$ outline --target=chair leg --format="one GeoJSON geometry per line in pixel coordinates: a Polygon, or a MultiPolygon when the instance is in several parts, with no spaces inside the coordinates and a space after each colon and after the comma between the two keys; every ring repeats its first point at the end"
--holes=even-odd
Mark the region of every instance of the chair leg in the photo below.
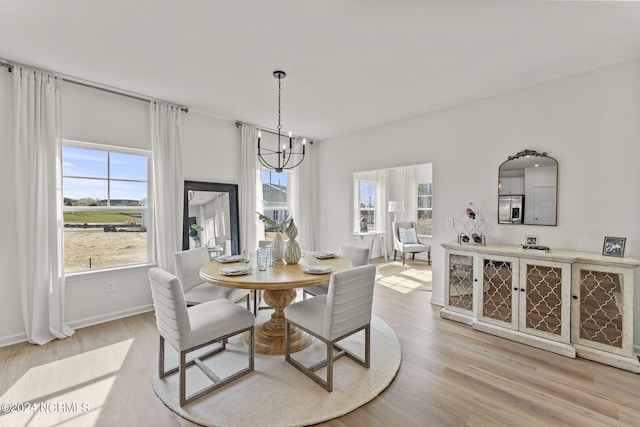
{"type": "Polygon", "coordinates": [[[167,375],[164,371],[165,357],[165,351],[164,338],[160,335],[159,353],[158,370],[158,374],[159,378],[163,378],[167,375]]]}
{"type": "Polygon", "coordinates": [[[412,260],[415,260],[415,253],[416,252],[412,253],[412,260]]]}
{"type": "Polygon", "coordinates": [[[397,255],[397,251],[395,248],[394,250],[394,263],[396,260],[397,255]]]}
{"type": "Polygon", "coordinates": [[[252,327],[250,330],[249,351],[249,367],[250,371],[254,371],[254,364],[255,354],[254,350],[255,334],[255,328],[252,327]]]}
{"type": "Polygon", "coordinates": [[[285,318],[285,360],[290,360],[290,324],[285,318]]]}
{"type": "Polygon", "coordinates": [[[402,263],[404,264],[402,264],[404,267],[405,263],[406,254],[404,251],[402,254],[402,263]]]}
{"type": "Polygon", "coordinates": [[[254,327],[252,326],[247,328],[226,336],[180,352],[180,366],[172,371],[179,371],[179,399],[181,407],[199,398],[204,395],[217,389],[253,371],[254,371],[254,348],[255,336],[254,327]],[[202,362],[206,359],[223,351],[222,347],[216,348],[197,357],[187,363],[187,354],[191,352],[218,342],[226,341],[229,337],[245,333],[250,332],[249,352],[249,358],[247,367],[223,378],[220,377],[202,362]],[[186,369],[195,364],[205,376],[211,380],[212,384],[194,393],[187,397],[186,392],[186,369]]]}
{"type": "Polygon", "coordinates": [[[427,260],[429,265],[431,265],[431,255],[429,250],[428,253],[428,258],[427,260]]]}
{"type": "Polygon", "coordinates": [[[371,333],[370,328],[370,324],[367,324],[365,328],[365,366],[366,368],[370,368],[370,339],[371,333]]]}
{"type": "Polygon", "coordinates": [[[326,389],[328,392],[332,392],[333,386],[333,366],[334,362],[333,353],[333,342],[327,342],[327,359],[326,382],[326,389]]]}
{"type": "Polygon", "coordinates": [[[180,351],[179,380],[179,403],[180,407],[184,406],[186,402],[186,351],[180,351]]]}

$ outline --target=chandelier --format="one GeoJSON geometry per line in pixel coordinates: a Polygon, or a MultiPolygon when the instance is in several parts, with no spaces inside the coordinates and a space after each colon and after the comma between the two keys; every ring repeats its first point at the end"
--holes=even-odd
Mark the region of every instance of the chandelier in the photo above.
{"type": "Polygon", "coordinates": [[[305,153],[306,139],[302,139],[302,151],[294,151],[293,137],[290,131],[287,139],[289,139],[288,148],[286,143],[281,142],[282,137],[281,114],[281,82],[286,76],[286,72],[277,70],[273,72],[273,76],[278,80],[278,114],[277,137],[277,146],[275,150],[264,147],[261,147],[261,131],[258,132],[258,139],[257,152],[259,161],[265,168],[274,170],[281,173],[284,169],[292,169],[301,164],[304,159],[305,153]]]}

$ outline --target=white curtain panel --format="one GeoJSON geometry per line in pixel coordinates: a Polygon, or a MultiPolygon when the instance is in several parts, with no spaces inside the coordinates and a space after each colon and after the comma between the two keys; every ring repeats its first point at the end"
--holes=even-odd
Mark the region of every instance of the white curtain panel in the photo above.
{"type": "Polygon", "coordinates": [[[239,206],[240,250],[246,250],[251,253],[256,250],[259,240],[264,239],[264,231],[261,226],[259,230],[257,226],[258,217],[256,212],[263,212],[262,204],[257,204],[257,195],[262,199],[262,186],[259,177],[259,169],[257,155],[257,139],[258,129],[252,125],[242,124],[241,146],[239,164],[239,206]]]}
{"type": "Polygon", "coordinates": [[[181,139],[181,109],[176,106],[154,101],[150,103],[152,159],[152,198],[151,205],[154,219],[150,242],[154,250],[154,258],[158,267],[172,273],[175,273],[174,253],[182,249],[184,187],[182,143],[181,139]]]}
{"type": "Polygon", "coordinates": [[[18,263],[17,268],[23,316],[27,338],[30,343],[44,344],[56,338],[65,338],[75,332],[64,323],[64,293],[65,287],[63,249],[63,227],[61,169],[61,100],[62,84],[61,79],[29,68],[16,66],[13,71],[14,77],[14,110],[15,128],[14,151],[14,183],[16,191],[15,213],[16,217],[18,263]]]}
{"type": "MultiPolygon", "coordinates": [[[[307,144],[305,157],[301,164],[292,170],[291,176],[292,214],[295,224],[298,229],[298,236],[296,239],[303,251],[316,250],[316,202],[315,158],[312,153],[312,146],[307,144]]],[[[294,152],[301,152],[302,138],[296,137],[294,141],[294,152]]]]}
{"type": "Polygon", "coordinates": [[[417,193],[416,170],[416,166],[409,166],[405,168],[404,207],[405,207],[404,218],[405,221],[417,221],[417,193]]]}
{"type": "MultiPolygon", "coordinates": [[[[387,169],[377,171],[376,201],[376,231],[387,231],[391,230],[391,218],[388,212],[388,201],[389,197],[388,195],[389,191],[388,187],[389,177],[389,170],[387,169]]],[[[391,235],[389,232],[385,240],[386,246],[385,251],[389,252],[392,247],[392,242],[391,235]]]]}

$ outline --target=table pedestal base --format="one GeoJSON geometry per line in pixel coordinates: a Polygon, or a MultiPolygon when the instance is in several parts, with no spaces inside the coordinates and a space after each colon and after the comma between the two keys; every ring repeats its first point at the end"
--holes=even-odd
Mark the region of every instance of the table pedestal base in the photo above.
{"type": "MultiPolygon", "coordinates": [[[[296,296],[296,292],[293,288],[286,290],[266,290],[264,293],[264,300],[269,306],[274,308],[274,312],[269,320],[259,325],[255,325],[255,340],[254,351],[261,354],[272,355],[285,355],[285,349],[284,308],[294,301],[296,296]]],[[[297,352],[309,346],[313,340],[311,336],[299,329],[291,325],[291,352],[297,352]]],[[[248,342],[248,336],[245,336],[245,342],[248,342]]]]}

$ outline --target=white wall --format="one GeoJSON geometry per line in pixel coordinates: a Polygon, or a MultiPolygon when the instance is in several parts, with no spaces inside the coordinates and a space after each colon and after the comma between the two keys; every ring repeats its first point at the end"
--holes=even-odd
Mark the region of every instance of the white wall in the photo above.
{"type": "MultiPolygon", "coordinates": [[[[63,138],[150,150],[150,134],[149,103],[69,83],[63,85],[63,119],[62,130],[63,138]]],[[[74,275],[67,277],[65,321],[74,327],[80,327],[153,309],[147,276],[148,267],[138,267],[74,275]],[[108,282],[114,285],[115,292],[104,292],[108,282]]],[[[237,183],[236,168],[240,137],[234,123],[192,112],[182,115],[185,179],[212,182],[237,183]]],[[[19,233],[13,229],[13,209],[0,210],[0,231],[3,237],[0,241],[0,265],[2,273],[0,284],[0,346],[25,339],[19,292],[16,281],[19,272],[15,270],[15,241],[19,233]]],[[[10,177],[12,163],[12,157],[9,152],[13,139],[12,75],[2,69],[0,73],[0,133],[2,152],[0,159],[0,196],[7,206],[11,206],[14,195],[10,177]]]]}
{"type": "MultiPolygon", "coordinates": [[[[321,173],[323,185],[319,189],[319,208],[320,247],[334,247],[349,239],[352,224],[347,207],[351,205],[353,172],[421,163],[432,163],[434,188],[433,303],[443,303],[444,271],[444,252],[440,246],[442,242],[455,241],[455,231],[447,226],[447,218],[458,216],[469,201],[473,202],[491,225],[487,243],[523,244],[525,235],[538,235],[541,243],[552,248],[578,250],[600,253],[604,235],[627,236],[626,257],[640,258],[640,230],[638,226],[640,166],[640,60],[622,64],[542,84],[406,120],[323,141],[318,144],[318,165],[332,165],[321,173]],[[526,148],[546,152],[559,161],[558,206],[558,226],[497,225],[497,195],[498,167],[508,157],[526,148]]],[[[635,343],[640,345],[640,292],[636,292],[635,343]]],[[[636,288],[640,283],[640,269],[635,280],[636,288]]]]}
{"type": "MultiPolygon", "coordinates": [[[[637,187],[640,182],[640,60],[555,81],[314,144],[314,153],[318,176],[319,212],[316,226],[319,248],[335,248],[352,237],[352,212],[353,172],[432,162],[434,190],[433,303],[443,303],[444,255],[439,243],[455,240],[455,231],[445,225],[448,217],[458,216],[468,202],[473,201],[492,225],[488,243],[522,244],[525,235],[538,235],[541,243],[555,248],[601,252],[603,235],[627,236],[626,256],[640,259],[640,228],[636,225],[640,202],[637,187]],[[558,227],[549,227],[497,225],[497,198],[498,166],[508,157],[526,148],[547,152],[559,161],[558,227]]],[[[64,108],[77,118],[65,117],[63,133],[69,138],[109,143],[112,137],[128,146],[140,147],[148,142],[148,104],[86,88],[66,89],[64,108]],[[117,114],[123,108],[128,114],[117,114]]],[[[151,303],[145,269],[133,269],[75,277],[68,280],[66,322],[83,325],[149,308],[151,303]],[[115,282],[116,292],[107,295],[104,290],[107,281],[115,282]]],[[[191,112],[183,117],[185,179],[216,182],[237,183],[237,161],[240,137],[234,123],[191,112]]],[[[0,269],[0,345],[19,340],[24,336],[16,278],[14,245],[19,231],[14,229],[13,210],[0,210],[0,269]]],[[[0,196],[8,207],[14,198],[11,182],[12,98],[11,73],[0,72],[0,196]]],[[[635,344],[640,343],[640,292],[636,292],[635,344]]],[[[636,286],[640,283],[638,270],[636,286]]]]}

